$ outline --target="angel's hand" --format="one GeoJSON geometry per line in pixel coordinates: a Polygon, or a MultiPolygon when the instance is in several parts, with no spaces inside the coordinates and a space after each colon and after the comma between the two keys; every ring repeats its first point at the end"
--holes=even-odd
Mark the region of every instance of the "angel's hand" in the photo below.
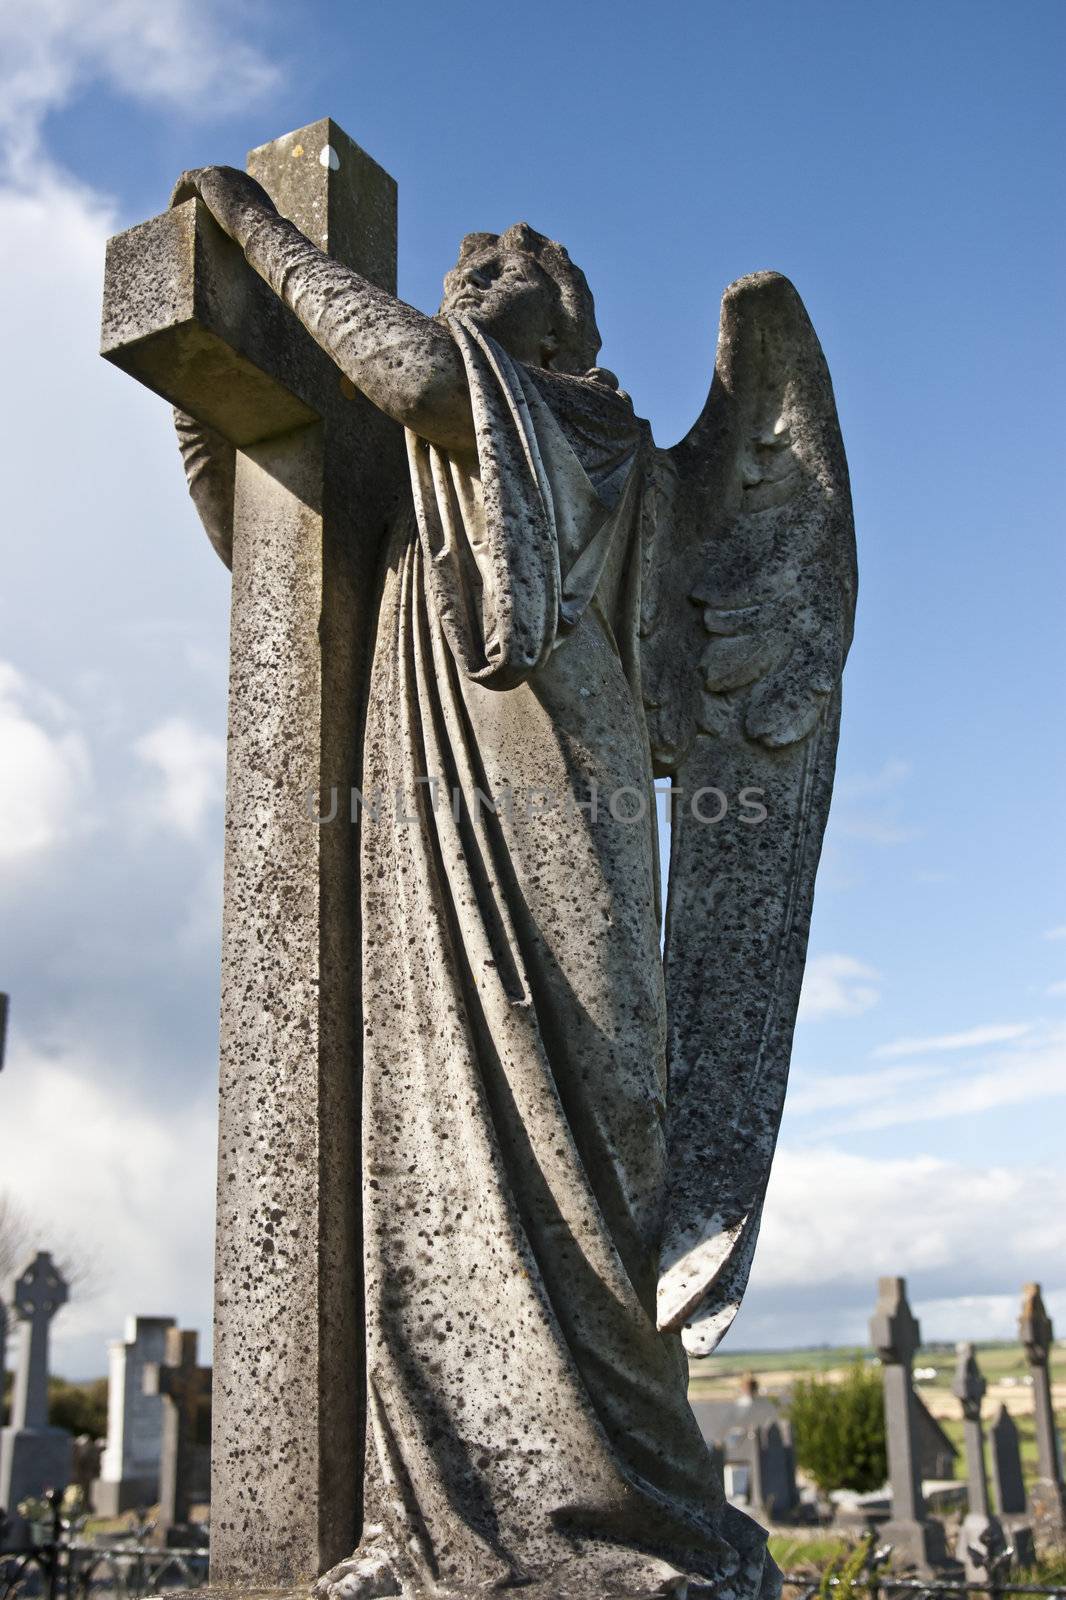
{"type": "Polygon", "coordinates": [[[188,170],[181,175],[169,200],[172,208],[195,196],[202,199],[222,229],[243,248],[255,227],[264,217],[277,215],[276,208],[264,189],[245,172],[225,165],[188,170]]]}

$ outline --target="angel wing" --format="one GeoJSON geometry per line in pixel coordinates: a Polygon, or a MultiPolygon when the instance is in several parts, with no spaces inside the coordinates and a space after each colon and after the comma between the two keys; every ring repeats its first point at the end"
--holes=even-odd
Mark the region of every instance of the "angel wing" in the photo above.
{"type": "Polygon", "coordinates": [[[815,876],[830,799],[839,723],[841,673],[852,634],[856,573],[849,479],[830,378],[816,335],[794,286],[777,273],[758,273],[732,284],[723,298],[714,380],[703,414],[680,445],[657,453],[655,533],[646,550],[641,619],[641,671],[656,775],[672,777],[675,789],[665,944],[670,1085],[670,1177],[658,1296],[659,1327],[682,1330],[687,1348],[700,1355],[714,1349],[735,1315],[748,1278],[779,1125],[806,951],[815,876]]]}

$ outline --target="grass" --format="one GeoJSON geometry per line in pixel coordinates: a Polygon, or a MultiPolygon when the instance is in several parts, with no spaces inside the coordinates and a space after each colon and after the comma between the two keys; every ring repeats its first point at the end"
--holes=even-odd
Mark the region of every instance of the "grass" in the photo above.
{"type": "Polygon", "coordinates": [[[767,1543],[770,1553],[782,1572],[816,1569],[820,1571],[844,1557],[852,1549],[852,1545],[843,1539],[820,1532],[809,1538],[790,1534],[771,1534],[767,1543]]]}

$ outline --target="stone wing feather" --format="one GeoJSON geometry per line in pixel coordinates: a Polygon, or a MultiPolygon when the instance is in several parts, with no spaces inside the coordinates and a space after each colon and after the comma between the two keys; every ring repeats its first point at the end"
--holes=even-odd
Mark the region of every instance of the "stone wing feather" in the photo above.
{"type": "Polygon", "coordinates": [[[712,1351],[735,1316],[748,1277],[781,1114],[806,951],[815,876],[829,805],[839,724],[841,675],[852,632],[856,578],[850,487],[830,377],[816,336],[794,286],[779,274],[761,273],[734,282],[724,295],[714,379],[704,412],[683,442],[657,455],[655,531],[646,548],[641,621],[641,671],[655,770],[675,785],[665,945],[670,1113],[670,1176],[658,1295],[660,1327],[680,1330],[694,1354],[712,1351]]]}

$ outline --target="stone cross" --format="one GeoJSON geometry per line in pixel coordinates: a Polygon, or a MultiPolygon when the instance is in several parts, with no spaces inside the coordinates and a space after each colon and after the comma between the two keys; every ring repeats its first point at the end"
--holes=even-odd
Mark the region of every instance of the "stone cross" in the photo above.
{"type": "Polygon", "coordinates": [[[164,1361],[146,1363],[143,1368],[143,1389],[146,1396],[161,1396],[163,1400],[163,1432],[160,1465],[160,1510],[156,1532],[165,1537],[172,1528],[187,1526],[190,1521],[191,1506],[197,1491],[197,1449],[202,1431],[201,1420],[212,1394],[212,1369],[197,1365],[198,1334],[193,1330],[182,1330],[171,1327],[166,1332],[164,1361]]]}
{"type": "Polygon", "coordinates": [[[1019,1337],[1024,1346],[1032,1380],[1038,1465],[1038,1478],[1031,1492],[1030,1503],[1036,1531],[1060,1540],[1066,1528],[1066,1491],[1064,1487],[1061,1452],[1055,1422],[1049,1357],[1053,1342],[1053,1326],[1043,1303],[1039,1283],[1030,1283],[1024,1290],[1021,1316],[1019,1322],[1019,1337]]]}
{"type": "Polygon", "coordinates": [[[992,1472],[997,1510],[1000,1516],[1024,1514],[1027,1509],[1018,1430],[1007,1408],[1001,1404],[990,1429],[992,1472]]]}
{"type": "Polygon", "coordinates": [[[870,1338],[883,1367],[886,1438],[892,1498],[892,1518],[882,1535],[925,1575],[944,1566],[947,1558],[942,1525],[926,1517],[917,1447],[912,1372],[913,1357],[919,1346],[920,1328],[908,1304],[904,1279],[897,1277],[880,1277],[878,1284],[878,1299],[870,1325],[870,1338]]]}
{"type": "MultiPolygon", "coordinates": [[[[105,279],[102,354],[235,445],[230,685],[224,885],[211,1574],[220,1583],[284,1587],[313,1577],[352,1551],[359,1533],[363,1425],[359,1138],[361,1015],[359,984],[358,829],[348,824],[349,790],[358,785],[377,548],[404,466],[402,432],[352,388],[197,201],[191,200],[109,241],[105,279]],[[322,827],[308,801],[337,787],[340,819],[322,827]]],[[[396,287],[396,189],[393,179],[327,118],[250,152],[248,168],[285,214],[322,248],[391,293],[396,287]]]]}
{"type": "Polygon", "coordinates": [[[41,1494],[47,1488],[65,1488],[69,1482],[72,1465],[71,1436],[64,1430],[48,1426],[49,1337],[51,1320],[68,1298],[68,1287],[48,1251],[39,1252],[10,1283],[10,1304],[16,1318],[16,1362],[10,1419],[0,1434],[0,1506],[12,1511],[24,1497],[41,1494]]]}
{"type": "Polygon", "coordinates": [[[968,1512],[960,1527],[956,1551],[969,1581],[979,1582],[986,1571],[987,1558],[997,1556],[1006,1546],[1002,1526],[991,1514],[984,1454],[984,1432],[981,1417],[982,1402],[986,1391],[986,1383],[978,1365],[973,1344],[960,1343],[957,1352],[957,1361],[952,1390],[962,1407],[968,1490],[968,1512]]]}
{"type": "Polygon", "coordinates": [[[12,1306],[18,1319],[18,1350],[10,1425],[19,1429],[48,1427],[48,1385],[50,1324],[55,1314],[68,1300],[68,1287],[48,1252],[40,1251],[13,1281],[11,1295],[12,1306]]]}
{"type": "Polygon", "coordinates": [[[984,1434],[981,1416],[982,1403],[987,1386],[977,1362],[973,1344],[962,1343],[957,1346],[957,1360],[952,1392],[961,1403],[967,1472],[969,1512],[987,1517],[990,1513],[987,1479],[984,1456],[984,1434]]]}

